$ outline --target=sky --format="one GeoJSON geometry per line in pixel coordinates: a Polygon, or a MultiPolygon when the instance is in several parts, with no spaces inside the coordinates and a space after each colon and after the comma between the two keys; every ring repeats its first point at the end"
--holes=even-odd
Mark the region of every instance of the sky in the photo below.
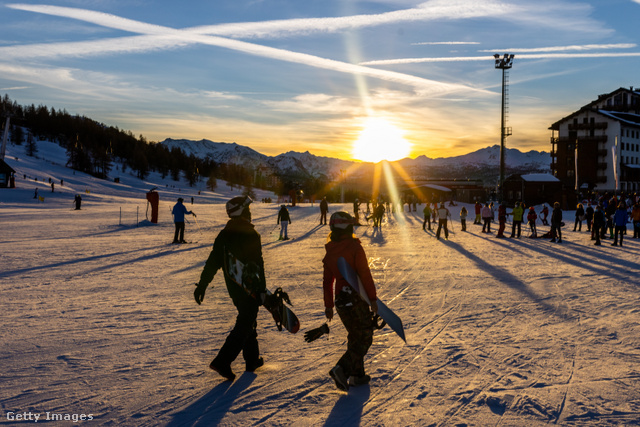
{"type": "Polygon", "coordinates": [[[640,87],[640,32],[637,28],[640,0],[579,1],[575,0],[522,1],[432,0],[426,2],[402,0],[340,1],[247,0],[220,1],[70,0],[22,2],[0,1],[0,93],[23,105],[44,105],[77,114],[144,136],[148,141],[161,141],[166,138],[236,142],[268,155],[297,151],[338,158],[376,161],[380,158],[428,156],[434,158],[460,155],[500,143],[502,71],[495,68],[494,54],[515,54],[513,66],[508,72],[508,126],[513,129],[505,145],[522,151],[550,149],[550,125],[602,95],[622,87],[640,87]]]}

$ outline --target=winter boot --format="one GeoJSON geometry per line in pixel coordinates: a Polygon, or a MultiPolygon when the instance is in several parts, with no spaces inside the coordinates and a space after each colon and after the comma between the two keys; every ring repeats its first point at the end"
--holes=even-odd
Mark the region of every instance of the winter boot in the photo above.
{"type": "Polygon", "coordinates": [[[369,383],[371,379],[370,375],[364,374],[361,376],[350,376],[349,379],[349,385],[352,386],[356,386],[365,385],[369,383]]]}
{"type": "Polygon", "coordinates": [[[249,372],[253,372],[264,365],[264,361],[262,357],[260,357],[255,361],[246,363],[246,371],[249,372]]]}
{"type": "Polygon", "coordinates": [[[215,371],[225,378],[230,381],[234,380],[236,376],[235,375],[232,371],[230,365],[223,366],[221,365],[214,359],[211,363],[209,367],[213,370],[215,371]]]}
{"type": "Polygon", "coordinates": [[[344,391],[348,391],[349,387],[348,379],[345,374],[341,366],[337,364],[329,373],[334,380],[337,388],[344,391]]]}

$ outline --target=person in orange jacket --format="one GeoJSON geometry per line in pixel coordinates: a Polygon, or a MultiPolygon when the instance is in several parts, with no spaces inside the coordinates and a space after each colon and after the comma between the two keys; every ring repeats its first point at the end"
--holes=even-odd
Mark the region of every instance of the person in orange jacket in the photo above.
{"type": "Polygon", "coordinates": [[[377,299],[375,285],[368,264],[368,260],[361,243],[353,234],[353,227],[357,220],[345,212],[336,212],[330,216],[330,240],[325,246],[326,254],[323,260],[324,269],[323,276],[323,284],[325,315],[328,320],[332,320],[334,306],[348,333],[347,350],[342,356],[334,368],[329,373],[339,389],[347,391],[349,386],[367,384],[370,380],[370,376],[365,374],[364,363],[364,357],[371,345],[375,323],[374,316],[377,312],[377,299]],[[342,256],[358,275],[371,304],[367,304],[349,284],[339,271],[338,260],[342,256]]]}

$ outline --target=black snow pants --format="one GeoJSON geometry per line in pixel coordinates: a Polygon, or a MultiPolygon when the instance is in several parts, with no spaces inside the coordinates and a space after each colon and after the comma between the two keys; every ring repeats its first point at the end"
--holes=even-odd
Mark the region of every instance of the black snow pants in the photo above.
{"type": "Polygon", "coordinates": [[[258,360],[259,356],[259,347],[257,339],[257,317],[260,306],[256,300],[248,295],[242,295],[233,299],[234,304],[238,311],[236,322],[214,361],[218,366],[227,366],[231,364],[242,351],[245,362],[251,364],[258,360]]]}
{"type": "Polygon", "coordinates": [[[346,376],[361,376],[365,375],[364,364],[364,357],[372,343],[374,325],[369,305],[358,296],[355,291],[349,293],[343,291],[339,295],[335,302],[336,310],[348,333],[347,338],[347,350],[340,359],[338,363],[342,368],[346,376]]]}

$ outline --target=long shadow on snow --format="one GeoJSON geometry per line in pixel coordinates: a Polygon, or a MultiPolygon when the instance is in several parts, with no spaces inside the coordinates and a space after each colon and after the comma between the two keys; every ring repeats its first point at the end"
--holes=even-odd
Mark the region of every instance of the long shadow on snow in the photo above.
{"type": "Polygon", "coordinates": [[[386,241],[382,232],[382,227],[372,227],[370,235],[369,233],[369,229],[367,228],[362,235],[363,238],[366,237],[373,243],[383,245],[386,241]]]}
{"type": "Polygon", "coordinates": [[[235,401],[242,392],[248,388],[258,375],[253,373],[245,372],[234,382],[225,381],[219,384],[200,398],[185,408],[173,414],[172,419],[167,425],[168,427],[187,426],[214,426],[219,424],[230,409],[235,401]]]}
{"type": "Polygon", "coordinates": [[[546,303],[543,300],[544,298],[538,295],[530,289],[527,284],[514,275],[505,270],[499,268],[465,249],[457,243],[450,241],[443,241],[445,245],[459,252],[461,255],[474,262],[483,270],[491,275],[500,282],[519,292],[538,304],[546,311],[559,317],[565,318],[564,314],[558,313],[559,308],[546,303]]]}
{"type": "MultiPolygon", "coordinates": [[[[147,247],[129,251],[120,251],[107,254],[93,256],[55,263],[44,265],[3,272],[3,275],[9,276],[16,275],[28,272],[32,272],[40,270],[44,270],[52,268],[68,266],[76,264],[80,264],[97,260],[106,259],[121,255],[133,254],[139,252],[146,251],[150,248],[147,247]]],[[[93,272],[108,269],[122,265],[144,260],[156,258],[160,256],[169,255],[176,252],[172,250],[167,250],[162,252],[143,256],[114,264],[105,265],[88,271],[89,272],[93,272]]],[[[190,247],[187,251],[209,246],[208,244],[206,245],[200,245],[196,247],[190,247]]]]}
{"type": "Polygon", "coordinates": [[[269,242],[262,245],[264,246],[268,246],[277,243],[279,243],[278,247],[279,246],[293,243],[295,241],[299,241],[307,238],[314,234],[320,229],[324,226],[321,225],[316,225],[311,229],[301,236],[291,240],[281,241],[280,240],[269,242]]]}
{"type": "Polygon", "coordinates": [[[339,398],[324,424],[326,426],[360,426],[364,407],[368,400],[371,393],[369,384],[355,388],[351,388],[348,394],[343,395],[339,398]]]}
{"type": "MultiPolygon", "coordinates": [[[[617,268],[625,268],[629,269],[629,273],[633,274],[632,270],[638,271],[637,263],[620,259],[607,252],[603,253],[601,249],[593,245],[580,246],[581,253],[571,253],[563,252],[561,253],[556,250],[548,249],[543,247],[525,244],[516,240],[514,243],[548,256],[552,258],[586,270],[621,281],[628,281],[628,276],[616,273],[616,263],[619,267],[617,268]],[[584,258],[588,255],[597,258],[597,260],[584,258]],[[600,263],[601,267],[596,266],[600,263]]],[[[574,246],[564,241],[562,248],[574,246]]]]}

